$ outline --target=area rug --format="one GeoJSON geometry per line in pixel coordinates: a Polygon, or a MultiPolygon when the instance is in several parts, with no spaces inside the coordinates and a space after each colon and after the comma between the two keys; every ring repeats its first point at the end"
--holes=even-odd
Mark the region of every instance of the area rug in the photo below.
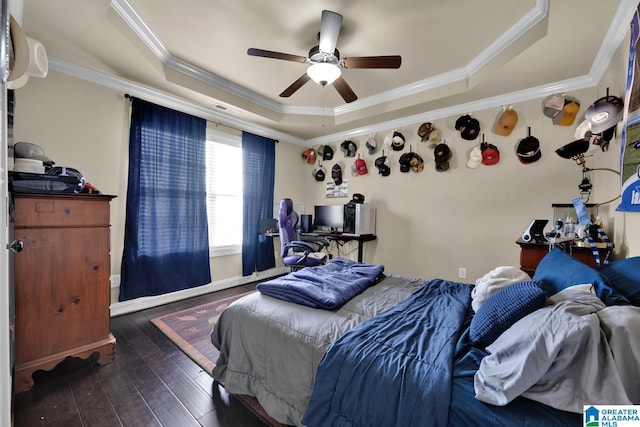
{"type": "MultiPolygon", "coordinates": [[[[210,335],[221,312],[233,302],[244,296],[257,291],[251,291],[244,293],[219,299],[210,302],[167,314],[149,320],[184,352],[207,372],[211,374],[219,353],[211,342],[210,335]]],[[[253,396],[235,395],[242,403],[272,427],[286,427],[269,416],[253,396]]]]}
{"type": "Polygon", "coordinates": [[[151,322],[157,327],[186,354],[210,374],[220,353],[211,342],[210,334],[221,312],[233,302],[242,297],[256,291],[250,291],[245,293],[219,299],[203,304],[153,318],[151,322]]]}

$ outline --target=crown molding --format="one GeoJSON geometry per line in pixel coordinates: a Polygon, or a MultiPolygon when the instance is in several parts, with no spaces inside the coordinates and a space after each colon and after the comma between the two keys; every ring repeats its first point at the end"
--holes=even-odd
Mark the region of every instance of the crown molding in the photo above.
{"type": "Polygon", "coordinates": [[[468,78],[478,72],[486,66],[502,52],[532,29],[547,17],[548,13],[548,0],[537,0],[535,6],[522,17],[483,51],[468,63],[464,68],[468,78]]]}
{"type": "Polygon", "coordinates": [[[271,100],[245,88],[215,74],[204,70],[192,64],[177,57],[170,53],[130,3],[126,0],[111,0],[110,5],[133,31],[162,63],[171,68],[190,77],[192,77],[212,86],[225,91],[275,112],[281,113],[281,105],[271,100]]]}
{"type": "MultiPolygon", "coordinates": [[[[50,69],[136,96],[228,126],[279,140],[282,140],[303,146],[310,146],[356,136],[407,126],[426,121],[431,121],[456,115],[471,111],[493,108],[548,96],[553,94],[578,90],[596,86],[606,71],[615,52],[628,33],[630,23],[637,6],[637,0],[622,0],[612,22],[587,75],[548,84],[489,98],[482,99],[385,122],[370,126],[355,128],[349,131],[324,135],[320,137],[305,140],[271,128],[222,114],[160,91],[53,57],[48,56],[50,69]]],[[[459,69],[456,76],[451,77],[444,74],[397,89],[399,91],[414,91],[422,86],[431,87],[458,77],[467,72],[459,69]]],[[[311,115],[315,109],[310,107],[297,107],[302,113],[311,115]]],[[[111,0],[118,3],[124,0],[111,0]]]]}
{"type": "Polygon", "coordinates": [[[617,49],[626,36],[629,31],[632,18],[638,6],[638,0],[622,0],[610,25],[603,41],[592,64],[589,74],[598,82],[604,74],[610,63],[617,49]]]}
{"type": "Polygon", "coordinates": [[[152,52],[154,55],[164,63],[171,58],[171,54],[164,46],[128,1],[122,0],[111,0],[110,5],[126,23],[138,36],[152,52]]]}
{"type": "Polygon", "coordinates": [[[355,102],[333,108],[288,106],[267,98],[174,56],[168,51],[139,14],[127,0],[111,0],[109,4],[163,64],[177,71],[279,114],[296,115],[314,115],[321,116],[333,111],[333,117],[368,108],[447,85],[464,81],[468,82],[471,77],[481,70],[546,17],[548,12],[548,0],[537,0],[535,6],[530,10],[511,27],[465,66],[451,71],[355,101],[355,102]]]}

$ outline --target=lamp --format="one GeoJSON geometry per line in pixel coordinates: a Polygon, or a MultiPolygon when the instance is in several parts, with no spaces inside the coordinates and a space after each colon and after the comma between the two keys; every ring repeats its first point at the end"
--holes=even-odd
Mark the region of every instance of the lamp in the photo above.
{"type": "MultiPolygon", "coordinates": [[[[585,154],[588,150],[590,146],[590,139],[583,138],[564,145],[556,150],[556,153],[561,157],[567,159],[573,159],[578,166],[582,167],[583,176],[581,182],[578,187],[583,201],[588,202],[591,193],[592,187],[590,176],[590,172],[600,170],[612,172],[620,176],[620,172],[616,170],[608,168],[590,168],[586,166],[585,154]]],[[[614,198],[605,202],[597,204],[599,205],[610,203],[620,198],[620,194],[614,198]]]]}
{"type": "Polygon", "coordinates": [[[317,62],[309,66],[306,72],[307,74],[313,81],[322,86],[333,83],[341,74],[341,70],[339,66],[330,62],[317,62]]]}

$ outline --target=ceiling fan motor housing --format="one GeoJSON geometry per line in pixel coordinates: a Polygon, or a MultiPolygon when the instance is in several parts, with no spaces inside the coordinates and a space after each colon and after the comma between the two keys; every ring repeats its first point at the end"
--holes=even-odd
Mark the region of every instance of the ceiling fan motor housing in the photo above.
{"type": "Polygon", "coordinates": [[[338,49],[335,49],[333,54],[329,54],[320,50],[318,46],[314,46],[309,52],[308,57],[311,63],[323,62],[327,62],[335,65],[339,65],[340,55],[338,49]]]}

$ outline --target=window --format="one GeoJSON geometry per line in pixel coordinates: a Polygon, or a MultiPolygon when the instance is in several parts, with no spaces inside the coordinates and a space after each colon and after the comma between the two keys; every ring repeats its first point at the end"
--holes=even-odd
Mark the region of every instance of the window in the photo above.
{"type": "Polygon", "coordinates": [[[206,163],[208,227],[211,256],[218,256],[241,253],[242,240],[243,198],[242,151],[240,137],[231,135],[207,128],[206,163]]]}

